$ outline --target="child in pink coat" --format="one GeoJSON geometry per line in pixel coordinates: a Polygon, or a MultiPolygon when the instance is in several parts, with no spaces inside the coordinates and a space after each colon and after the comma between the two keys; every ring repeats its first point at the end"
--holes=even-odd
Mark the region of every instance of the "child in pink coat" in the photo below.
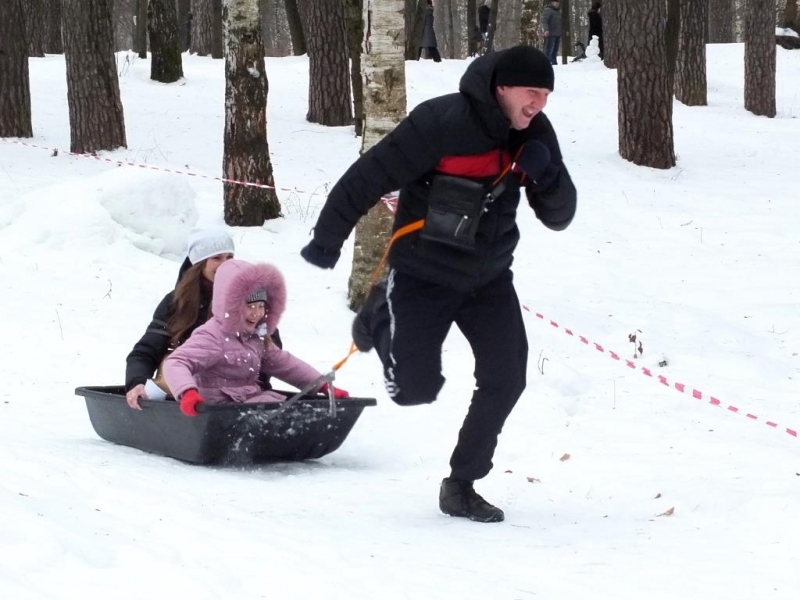
{"type": "MultiPolygon", "coordinates": [[[[283,276],[274,266],[266,264],[253,264],[240,260],[228,260],[219,267],[216,273],[212,301],[212,317],[192,333],[190,337],[167,358],[164,364],[164,374],[169,387],[180,404],[181,411],[190,416],[197,416],[197,404],[281,402],[286,396],[273,391],[264,391],[258,384],[259,373],[265,373],[300,389],[321,376],[320,372],[290,353],[279,348],[268,337],[276,328],[286,305],[286,290],[283,276]]],[[[348,392],[334,388],[335,398],[348,398],[348,392]]],[[[319,391],[327,392],[327,383],[320,386],[319,391]]]]}

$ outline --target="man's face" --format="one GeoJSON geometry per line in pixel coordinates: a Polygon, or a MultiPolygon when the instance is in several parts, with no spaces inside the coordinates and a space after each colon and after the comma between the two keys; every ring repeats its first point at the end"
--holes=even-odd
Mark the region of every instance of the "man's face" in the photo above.
{"type": "Polygon", "coordinates": [[[544,109],[551,91],[545,88],[512,86],[497,86],[496,91],[496,98],[503,114],[510,121],[512,129],[523,130],[528,127],[532,119],[544,109]]]}

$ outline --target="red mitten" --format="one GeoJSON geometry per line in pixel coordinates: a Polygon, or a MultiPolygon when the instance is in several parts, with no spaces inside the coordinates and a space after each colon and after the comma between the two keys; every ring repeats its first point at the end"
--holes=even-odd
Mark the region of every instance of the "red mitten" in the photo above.
{"type": "Polygon", "coordinates": [[[196,389],[191,389],[183,393],[180,402],[180,410],[187,416],[193,417],[199,415],[196,408],[198,404],[203,403],[203,399],[196,389]]]}
{"type": "MultiPolygon", "coordinates": [[[[345,390],[337,388],[334,385],[333,389],[334,399],[344,399],[350,397],[349,393],[345,390]]],[[[329,384],[325,382],[319,391],[323,394],[328,394],[329,384]]]]}

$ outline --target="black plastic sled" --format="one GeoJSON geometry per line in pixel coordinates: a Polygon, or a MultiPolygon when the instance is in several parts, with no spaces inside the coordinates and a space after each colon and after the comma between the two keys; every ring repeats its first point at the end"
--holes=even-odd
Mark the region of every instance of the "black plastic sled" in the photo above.
{"type": "Polygon", "coordinates": [[[131,409],[126,403],[124,387],[119,386],[77,387],[75,394],[84,397],[93,428],[101,438],[119,444],[197,464],[246,464],[274,461],[294,461],[319,458],[337,450],[347,437],[365,407],[377,405],[374,398],[351,398],[330,402],[328,398],[317,395],[305,396],[291,403],[203,405],[198,406],[199,416],[189,418],[182,414],[174,400],[140,400],[142,411],[131,409]]]}

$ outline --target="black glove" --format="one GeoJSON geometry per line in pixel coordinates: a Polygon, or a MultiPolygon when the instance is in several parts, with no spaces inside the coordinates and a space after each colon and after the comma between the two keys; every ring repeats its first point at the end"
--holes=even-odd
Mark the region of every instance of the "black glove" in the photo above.
{"type": "Polygon", "coordinates": [[[559,173],[559,168],[551,162],[551,153],[546,145],[536,140],[532,140],[525,143],[517,161],[517,165],[526,175],[531,181],[535,190],[543,190],[548,188],[556,179],[559,173]]]}
{"type": "Polygon", "coordinates": [[[301,256],[308,262],[320,268],[327,269],[333,269],[337,262],[340,256],[340,250],[331,250],[324,248],[313,240],[301,250],[301,256]]]}

